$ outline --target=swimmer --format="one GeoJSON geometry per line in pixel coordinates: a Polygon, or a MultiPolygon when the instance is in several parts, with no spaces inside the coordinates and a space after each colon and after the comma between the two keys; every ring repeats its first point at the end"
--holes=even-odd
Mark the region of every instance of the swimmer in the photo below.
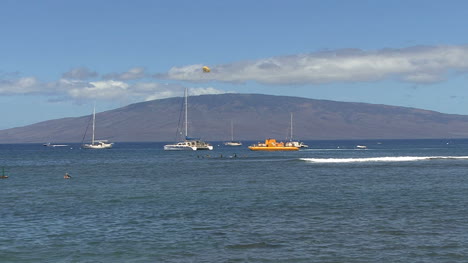
{"type": "Polygon", "coordinates": [[[67,172],[66,174],[65,172],[64,179],[71,179],[71,174],[70,176],[67,172]]]}

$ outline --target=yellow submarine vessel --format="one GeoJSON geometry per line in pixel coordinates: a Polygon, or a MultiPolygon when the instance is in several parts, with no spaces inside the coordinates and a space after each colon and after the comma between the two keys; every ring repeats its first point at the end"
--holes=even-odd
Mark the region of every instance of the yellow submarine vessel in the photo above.
{"type": "Polygon", "coordinates": [[[266,138],[265,143],[260,143],[249,146],[248,148],[253,151],[295,151],[299,150],[299,148],[294,146],[287,146],[282,142],[277,142],[276,139],[267,139],[266,138]]]}

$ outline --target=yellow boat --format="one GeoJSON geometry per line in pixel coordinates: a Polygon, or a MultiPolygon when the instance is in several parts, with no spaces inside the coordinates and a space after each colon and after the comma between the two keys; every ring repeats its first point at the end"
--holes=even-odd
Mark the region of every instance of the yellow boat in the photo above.
{"type": "Polygon", "coordinates": [[[248,148],[253,151],[295,151],[299,150],[299,148],[294,146],[287,146],[282,142],[277,142],[276,139],[267,139],[266,138],[265,143],[260,143],[249,146],[248,148]]]}

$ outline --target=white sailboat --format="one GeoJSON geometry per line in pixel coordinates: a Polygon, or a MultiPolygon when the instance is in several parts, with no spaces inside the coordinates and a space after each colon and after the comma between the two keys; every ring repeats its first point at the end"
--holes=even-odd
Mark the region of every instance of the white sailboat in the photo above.
{"type": "Polygon", "coordinates": [[[243,144],[239,141],[234,141],[233,128],[233,122],[231,119],[231,141],[225,142],[224,145],[229,146],[240,146],[243,144]]]}
{"type": "Polygon", "coordinates": [[[83,144],[82,147],[84,149],[107,149],[112,148],[113,144],[114,143],[110,143],[106,140],[95,140],[95,107],[94,105],[93,113],[92,132],[92,139],[90,144],[83,144]]]}
{"type": "Polygon", "coordinates": [[[305,148],[310,147],[302,142],[296,141],[293,140],[293,113],[291,113],[290,118],[290,133],[291,131],[290,137],[290,141],[285,143],[285,146],[289,146],[301,148],[305,148]]]}
{"type": "Polygon", "coordinates": [[[201,150],[213,150],[213,146],[201,140],[197,139],[189,138],[188,135],[188,89],[185,89],[184,95],[185,99],[184,103],[185,109],[185,119],[184,123],[185,129],[185,139],[184,141],[173,144],[169,144],[164,146],[164,150],[182,150],[180,151],[189,150],[194,150],[192,151],[201,150]]]}

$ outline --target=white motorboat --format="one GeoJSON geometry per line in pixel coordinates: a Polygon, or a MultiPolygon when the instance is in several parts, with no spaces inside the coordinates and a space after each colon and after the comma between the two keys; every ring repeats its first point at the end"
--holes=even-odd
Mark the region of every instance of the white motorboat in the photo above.
{"type": "Polygon", "coordinates": [[[43,144],[43,146],[50,147],[66,147],[70,145],[61,144],[57,144],[45,143],[47,144],[43,144]]]}

